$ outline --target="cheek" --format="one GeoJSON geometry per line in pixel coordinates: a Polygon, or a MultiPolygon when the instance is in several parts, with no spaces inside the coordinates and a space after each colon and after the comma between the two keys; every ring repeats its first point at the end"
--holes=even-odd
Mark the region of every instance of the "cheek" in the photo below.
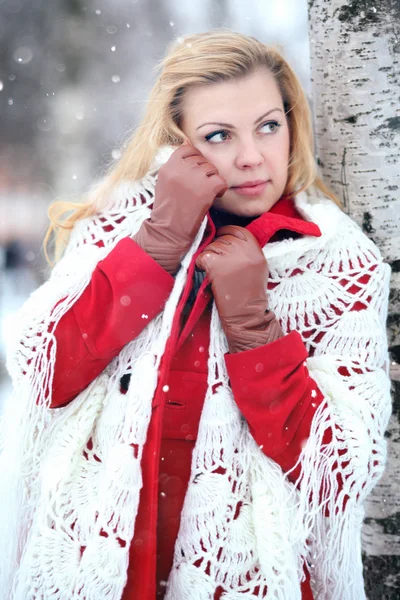
{"type": "Polygon", "coordinates": [[[289,137],[285,136],[281,141],[279,146],[276,150],[274,157],[275,164],[279,172],[283,174],[287,172],[288,168],[289,159],[290,151],[290,144],[289,137]]]}
{"type": "Polygon", "coordinates": [[[284,144],[284,150],[287,162],[289,161],[290,151],[290,138],[288,129],[287,128],[284,144]]]}
{"type": "Polygon", "coordinates": [[[217,168],[220,175],[224,177],[228,176],[229,168],[229,158],[226,153],[219,151],[208,144],[198,144],[196,147],[202,154],[207,161],[212,164],[217,168]]]}

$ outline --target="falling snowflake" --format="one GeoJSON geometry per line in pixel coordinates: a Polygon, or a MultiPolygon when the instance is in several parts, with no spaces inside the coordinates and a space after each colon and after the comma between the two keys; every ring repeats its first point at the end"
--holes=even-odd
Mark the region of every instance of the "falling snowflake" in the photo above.
{"type": "Polygon", "coordinates": [[[33,53],[31,49],[26,47],[21,47],[17,49],[16,49],[13,56],[15,61],[21,64],[25,64],[29,63],[32,59],[33,57],[33,53]]]}
{"type": "Polygon", "coordinates": [[[131,303],[131,298],[129,296],[125,295],[120,298],[120,302],[122,306],[129,306],[131,303]]]}

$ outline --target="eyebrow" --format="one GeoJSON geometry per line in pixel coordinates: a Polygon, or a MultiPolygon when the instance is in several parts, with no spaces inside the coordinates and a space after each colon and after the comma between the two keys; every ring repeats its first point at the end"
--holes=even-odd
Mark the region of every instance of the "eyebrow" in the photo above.
{"type": "MultiPolygon", "coordinates": [[[[203,124],[196,128],[196,130],[197,130],[206,125],[216,125],[225,127],[233,129],[235,129],[236,128],[232,125],[227,123],[217,122],[208,122],[203,124]]],[[[264,114],[255,121],[254,124],[256,124],[266,117],[266,116],[275,111],[277,111],[284,112],[279,108],[275,108],[268,111],[268,112],[264,114]]]]}

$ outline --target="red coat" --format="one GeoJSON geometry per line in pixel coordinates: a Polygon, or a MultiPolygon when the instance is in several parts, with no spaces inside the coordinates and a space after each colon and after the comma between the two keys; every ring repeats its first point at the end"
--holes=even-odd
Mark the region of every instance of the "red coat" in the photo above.
{"type": "MultiPolygon", "coordinates": [[[[142,461],[143,485],[134,537],[130,550],[130,565],[123,600],[151,600],[162,597],[172,562],[173,548],[178,531],[180,514],[190,474],[191,453],[194,446],[207,385],[207,368],[210,322],[210,310],[206,308],[211,296],[207,280],[203,282],[187,320],[182,329],[182,311],[191,290],[196,256],[215,238],[216,226],[208,214],[208,226],[202,242],[191,263],[187,283],[177,308],[170,337],[160,366],[158,383],[153,402],[153,411],[142,461]]],[[[163,308],[175,280],[130,238],[123,238],[95,269],[90,283],[70,311],[63,316],[56,329],[57,353],[53,385],[52,408],[63,405],[71,400],[93,380],[108,364],[163,308]]],[[[226,353],[225,360],[235,401],[247,421],[252,434],[264,453],[287,471],[295,464],[304,441],[308,437],[313,416],[324,397],[309,374],[305,364],[308,353],[298,332],[292,331],[280,339],[267,345],[232,355],[226,353]]],[[[277,237],[279,230],[292,231],[302,235],[321,236],[317,224],[302,220],[290,198],[283,198],[269,211],[246,226],[257,238],[261,246],[277,237]]],[[[313,600],[308,581],[302,585],[303,599],[313,600]]],[[[297,472],[288,476],[293,482],[296,478],[297,472]]],[[[221,591],[216,589],[215,600],[219,599],[221,591]]]]}

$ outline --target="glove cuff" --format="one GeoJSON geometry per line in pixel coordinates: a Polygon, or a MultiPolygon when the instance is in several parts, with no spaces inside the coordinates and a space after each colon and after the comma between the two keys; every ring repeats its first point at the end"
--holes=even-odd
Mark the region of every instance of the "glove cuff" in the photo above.
{"type": "Polygon", "coordinates": [[[281,326],[273,311],[267,310],[262,316],[260,324],[257,328],[247,328],[242,325],[233,325],[224,330],[228,341],[229,353],[236,353],[259,347],[272,342],[284,336],[281,326]]]}
{"type": "Polygon", "coordinates": [[[161,228],[154,226],[149,220],[145,220],[142,224],[138,232],[133,236],[133,240],[163,268],[173,277],[179,269],[183,257],[187,249],[179,248],[178,245],[172,238],[171,232],[165,234],[161,228]]]}

